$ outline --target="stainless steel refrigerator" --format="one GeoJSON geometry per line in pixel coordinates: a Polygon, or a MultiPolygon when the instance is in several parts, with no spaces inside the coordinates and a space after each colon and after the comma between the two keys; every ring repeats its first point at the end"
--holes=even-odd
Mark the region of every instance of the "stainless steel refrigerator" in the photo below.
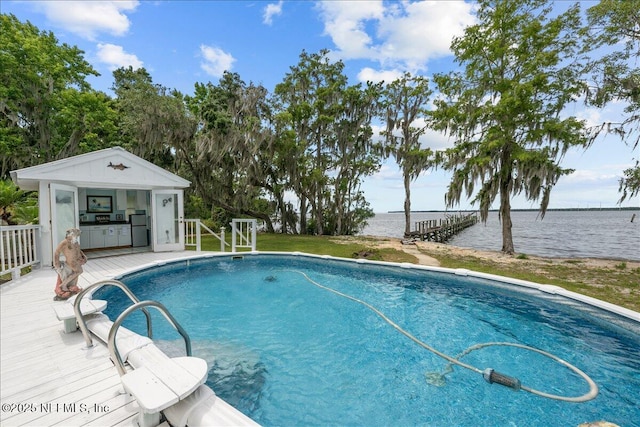
{"type": "Polygon", "coordinates": [[[148,246],[147,230],[146,221],[146,214],[133,214],[129,216],[129,220],[131,225],[132,241],[132,246],[135,247],[148,246]]]}

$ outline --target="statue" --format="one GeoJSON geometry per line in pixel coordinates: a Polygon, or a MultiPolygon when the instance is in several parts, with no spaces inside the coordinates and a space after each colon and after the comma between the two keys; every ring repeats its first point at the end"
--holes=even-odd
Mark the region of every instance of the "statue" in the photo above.
{"type": "Polygon", "coordinates": [[[59,301],[66,300],[72,296],[82,291],[82,288],[77,286],[77,282],[80,275],[83,271],[82,266],[87,262],[87,258],[80,248],[79,242],[80,230],[75,228],[67,229],[65,239],[59,244],[54,253],[53,262],[54,268],[58,274],[54,300],[59,301]],[[60,255],[63,255],[64,259],[60,261],[60,255]]]}

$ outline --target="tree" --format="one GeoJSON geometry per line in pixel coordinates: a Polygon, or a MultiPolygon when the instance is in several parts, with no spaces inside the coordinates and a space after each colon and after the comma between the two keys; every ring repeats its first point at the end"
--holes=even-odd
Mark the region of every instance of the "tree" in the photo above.
{"type": "Polygon", "coordinates": [[[57,113],[51,118],[51,126],[57,130],[51,142],[52,151],[57,153],[56,158],[64,158],[94,151],[116,145],[117,141],[117,114],[113,107],[113,101],[104,93],[91,90],[79,91],[73,87],[60,92],[59,101],[56,106],[57,113]]]}
{"type": "Polygon", "coordinates": [[[237,73],[225,72],[218,85],[208,84],[196,84],[195,96],[186,98],[189,108],[198,121],[198,130],[191,150],[187,149],[180,151],[179,156],[180,161],[188,160],[191,175],[194,180],[196,192],[214,209],[221,208],[232,214],[241,215],[249,215],[263,220],[270,232],[274,229],[270,217],[271,209],[265,199],[265,193],[271,190],[269,183],[269,162],[273,154],[270,134],[262,123],[268,116],[268,108],[266,99],[267,91],[263,87],[245,83],[237,73]]]}
{"type": "Polygon", "coordinates": [[[30,224],[37,223],[38,213],[38,204],[37,193],[33,192],[26,193],[18,188],[11,180],[0,180],[0,225],[30,224]]]}
{"type": "Polygon", "coordinates": [[[161,167],[171,170],[176,172],[176,164],[174,156],[175,147],[187,144],[193,137],[196,131],[196,122],[188,113],[184,98],[181,93],[153,83],[152,78],[144,68],[135,69],[129,67],[117,69],[113,72],[114,80],[112,88],[116,96],[114,103],[120,119],[118,125],[120,132],[118,140],[120,144],[131,152],[161,167]]]}
{"type": "Polygon", "coordinates": [[[484,0],[479,2],[478,24],[466,28],[463,36],[454,39],[451,47],[463,71],[435,75],[434,79],[442,96],[435,101],[436,109],[431,117],[433,126],[448,133],[455,138],[454,147],[446,153],[443,167],[454,172],[445,197],[448,207],[458,203],[464,190],[469,197],[474,193],[476,181],[481,183],[473,202],[478,202],[482,220],[486,221],[489,209],[498,196],[502,227],[502,252],[514,254],[511,214],[511,197],[523,193],[528,201],[540,201],[540,215],[544,216],[549,203],[551,190],[561,177],[573,171],[560,167],[560,160],[571,146],[585,146],[587,140],[583,122],[565,115],[564,108],[576,100],[584,90],[581,74],[581,60],[576,32],[580,29],[580,9],[576,4],[563,13],[550,18],[551,6],[543,0],[484,0]]]}
{"type": "Polygon", "coordinates": [[[426,131],[427,125],[418,125],[417,120],[427,118],[427,104],[432,93],[427,79],[419,76],[412,77],[408,72],[401,77],[386,86],[383,92],[383,109],[386,128],[381,133],[385,138],[384,152],[385,156],[393,156],[402,171],[405,194],[404,208],[405,220],[405,236],[411,232],[411,194],[410,187],[411,181],[416,179],[421,172],[433,164],[433,153],[431,149],[422,147],[419,139],[426,131]]]}
{"type": "Polygon", "coordinates": [[[331,162],[333,189],[333,197],[329,200],[327,212],[327,223],[332,234],[343,235],[350,235],[362,230],[366,220],[374,215],[360,188],[362,178],[371,175],[380,169],[380,159],[372,139],[371,119],[378,114],[378,104],[382,84],[374,84],[369,81],[363,89],[362,83],[348,87],[343,91],[340,104],[342,109],[337,116],[337,120],[334,124],[332,136],[327,139],[331,162]]]}
{"type": "MultiPolygon", "coordinates": [[[[616,133],[635,150],[640,142],[640,69],[637,64],[640,57],[640,5],[637,1],[601,0],[597,5],[588,9],[588,25],[585,29],[588,40],[587,46],[593,51],[597,49],[614,47],[614,51],[600,57],[591,63],[594,86],[587,91],[587,102],[591,105],[602,107],[611,102],[627,103],[621,121],[616,123],[605,122],[594,131],[593,139],[602,131],[616,133]]],[[[640,192],[640,163],[637,158],[635,166],[622,171],[624,175],[620,180],[621,203],[628,197],[637,196],[640,192]]]]}
{"type": "Polygon", "coordinates": [[[7,177],[10,170],[43,163],[80,152],[83,139],[89,133],[101,127],[102,119],[108,115],[105,97],[91,90],[85,79],[89,75],[99,75],[83,57],[83,52],[76,47],[60,44],[52,32],[41,32],[31,23],[22,23],[13,15],[0,14],[0,131],[1,177],[7,177]],[[86,119],[91,116],[102,115],[101,120],[86,119]]]}
{"type": "Polygon", "coordinates": [[[280,135],[288,135],[296,145],[289,148],[289,153],[296,156],[290,159],[290,172],[291,186],[300,203],[300,226],[302,233],[311,232],[317,234],[347,234],[355,232],[372,213],[360,191],[360,179],[378,169],[379,162],[371,149],[371,118],[376,115],[378,89],[369,83],[365,89],[360,85],[348,86],[343,62],[331,62],[326,49],[314,54],[302,53],[298,64],[292,67],[281,83],[276,86],[274,102],[278,109],[276,120],[280,135]],[[310,208],[311,225],[307,226],[308,204],[310,208]]]}
{"type": "Polygon", "coordinates": [[[25,192],[16,187],[14,183],[10,180],[0,180],[0,224],[5,225],[12,225],[13,223],[12,218],[13,214],[11,211],[14,205],[25,196],[25,192]]]}
{"type": "Polygon", "coordinates": [[[311,214],[316,234],[324,234],[324,205],[327,194],[328,177],[324,172],[329,169],[329,160],[324,139],[329,135],[329,129],[335,121],[336,112],[339,107],[340,92],[347,82],[343,72],[343,62],[332,63],[327,56],[327,50],[316,54],[309,54],[303,50],[298,65],[292,66],[282,82],[275,86],[275,94],[286,111],[290,129],[295,133],[302,157],[294,160],[298,163],[298,167],[291,169],[294,174],[295,191],[301,203],[300,221],[304,233],[306,228],[306,203],[311,204],[311,214]]]}

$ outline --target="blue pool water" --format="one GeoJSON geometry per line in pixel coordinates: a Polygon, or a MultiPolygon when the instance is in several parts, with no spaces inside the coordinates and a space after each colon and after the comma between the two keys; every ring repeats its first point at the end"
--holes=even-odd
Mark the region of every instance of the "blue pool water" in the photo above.
{"type": "MultiPolygon", "coordinates": [[[[624,426],[640,425],[640,325],[636,322],[553,295],[482,279],[432,271],[304,257],[262,254],[233,259],[229,256],[179,262],[134,273],[121,278],[140,299],[161,301],[190,334],[194,355],[206,359],[210,368],[208,382],[216,394],[264,426],[385,426],[444,425],[467,426],[490,425],[528,426],[535,425],[574,426],[587,421],[606,420],[624,426]],[[598,397],[582,404],[552,400],[486,382],[479,374],[456,366],[437,386],[428,374],[445,372],[447,362],[402,335],[367,307],[314,286],[301,273],[321,284],[369,303],[411,334],[440,351],[455,356],[474,344],[497,341],[524,344],[555,354],[588,374],[601,387],[598,397]]],[[[464,356],[461,361],[482,369],[490,367],[521,380],[524,385],[552,394],[576,396],[589,392],[585,381],[567,368],[539,354],[513,347],[487,347],[464,356]]],[[[177,335],[153,309],[155,341],[168,348],[182,343],[177,335]]],[[[113,320],[129,304],[118,289],[100,290],[98,297],[109,300],[109,315],[113,320]]],[[[123,325],[144,334],[144,318],[138,311],[123,325]]]]}

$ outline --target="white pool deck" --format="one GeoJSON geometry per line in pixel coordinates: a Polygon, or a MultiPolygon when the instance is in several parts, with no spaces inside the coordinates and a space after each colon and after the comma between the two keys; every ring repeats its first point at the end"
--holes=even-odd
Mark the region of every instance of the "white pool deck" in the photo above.
{"type": "MultiPolygon", "coordinates": [[[[139,407],[134,398],[124,392],[116,369],[110,360],[106,346],[98,343],[90,349],[86,349],[84,340],[80,331],[64,334],[63,323],[57,319],[52,307],[56,274],[52,268],[46,267],[0,286],[0,397],[1,405],[0,426],[136,426],[139,407]]],[[[196,255],[193,251],[185,252],[143,253],[92,259],[90,255],[79,283],[83,288],[102,279],[112,278],[126,271],[159,261],[176,259],[196,255]]],[[[229,419],[233,420],[233,414],[225,414],[229,419]]]]}

